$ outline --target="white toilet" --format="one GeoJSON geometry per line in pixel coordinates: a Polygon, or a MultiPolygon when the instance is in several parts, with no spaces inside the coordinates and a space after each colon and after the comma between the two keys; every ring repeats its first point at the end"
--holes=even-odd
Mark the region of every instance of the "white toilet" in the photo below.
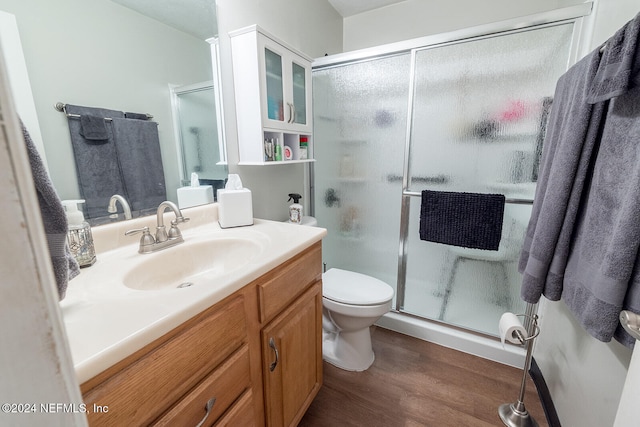
{"type": "MultiPolygon", "coordinates": [[[[381,316],[390,311],[394,294],[393,288],[381,280],[363,274],[335,268],[331,268],[323,274],[323,359],[335,366],[342,369],[352,371],[364,371],[370,367],[375,358],[371,342],[370,328],[381,316]]],[[[316,218],[304,215],[300,224],[310,226],[317,226],[316,218]]]]}
{"type": "Polygon", "coordinates": [[[323,273],[323,359],[339,368],[351,371],[363,371],[369,368],[373,362],[375,357],[372,349],[370,329],[374,322],[391,309],[394,292],[393,288],[387,284],[375,278],[354,272],[333,268],[323,273]]]}

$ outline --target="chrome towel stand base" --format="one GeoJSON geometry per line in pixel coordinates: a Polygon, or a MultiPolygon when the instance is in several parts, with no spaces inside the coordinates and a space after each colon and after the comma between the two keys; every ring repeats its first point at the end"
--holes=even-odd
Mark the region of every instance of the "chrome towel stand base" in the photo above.
{"type": "Polygon", "coordinates": [[[524,399],[527,376],[531,362],[532,354],[533,340],[539,335],[540,329],[537,323],[538,316],[534,314],[532,315],[518,315],[527,317],[533,321],[530,327],[529,336],[525,338],[518,330],[516,333],[519,341],[527,346],[524,368],[519,397],[516,403],[506,403],[499,406],[498,413],[505,426],[510,427],[538,427],[538,424],[532,416],[527,411],[524,403],[524,399]]]}

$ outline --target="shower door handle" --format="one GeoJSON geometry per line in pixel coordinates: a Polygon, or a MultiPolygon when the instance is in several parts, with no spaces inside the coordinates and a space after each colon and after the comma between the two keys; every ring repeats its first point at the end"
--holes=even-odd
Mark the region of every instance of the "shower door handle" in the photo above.
{"type": "Polygon", "coordinates": [[[275,343],[275,341],[273,337],[269,339],[269,347],[274,351],[275,355],[275,361],[270,364],[269,368],[270,372],[273,372],[276,368],[278,364],[279,360],[279,353],[275,343]]]}

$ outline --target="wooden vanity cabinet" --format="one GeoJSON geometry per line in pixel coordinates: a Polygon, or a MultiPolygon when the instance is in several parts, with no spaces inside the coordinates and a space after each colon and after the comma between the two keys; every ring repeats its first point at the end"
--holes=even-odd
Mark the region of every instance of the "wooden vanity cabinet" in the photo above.
{"type": "Polygon", "coordinates": [[[313,333],[321,324],[322,295],[320,282],[316,282],[311,288],[290,307],[262,330],[262,340],[264,365],[263,370],[267,426],[296,426],[320,389],[322,382],[322,355],[321,340],[318,340],[318,334],[313,333]]]}
{"type": "MultiPolygon", "coordinates": [[[[200,395],[199,412],[196,423],[204,417],[206,401],[212,396],[232,404],[250,385],[250,379],[244,373],[247,369],[242,364],[247,344],[247,330],[242,296],[234,296],[196,316],[164,336],[85,383],[81,387],[88,410],[89,425],[120,426],[149,425],[175,404],[189,406],[180,401],[184,398],[194,400],[190,393],[199,393],[207,381],[226,383],[239,383],[237,396],[230,395],[228,390],[220,388],[211,391],[212,395],[200,395]],[[97,407],[106,409],[105,413],[92,410],[97,407]],[[235,370],[229,371],[227,365],[232,365],[235,370]],[[222,392],[223,396],[216,396],[215,392],[222,392]]],[[[225,409],[221,403],[216,409],[215,404],[210,418],[217,412],[223,413],[225,409]]]]}
{"type": "Polygon", "coordinates": [[[206,404],[212,397],[216,399],[207,416],[203,426],[296,426],[322,385],[322,329],[321,246],[319,242],[246,286],[100,374],[81,385],[90,426],[154,425],[159,426],[196,425],[206,416],[206,404]]]}

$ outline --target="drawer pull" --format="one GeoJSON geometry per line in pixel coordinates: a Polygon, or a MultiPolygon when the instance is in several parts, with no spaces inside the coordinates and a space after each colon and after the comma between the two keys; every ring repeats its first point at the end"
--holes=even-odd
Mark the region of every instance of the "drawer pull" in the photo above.
{"type": "Polygon", "coordinates": [[[197,427],[201,427],[204,423],[208,417],[216,401],[216,400],[215,396],[207,401],[206,406],[205,404],[206,413],[204,417],[196,426],[197,427]]]}
{"type": "Polygon", "coordinates": [[[269,368],[270,372],[273,372],[277,366],[279,359],[279,353],[275,343],[274,338],[270,338],[269,343],[269,347],[272,348],[275,354],[275,361],[270,364],[269,368]]]}

